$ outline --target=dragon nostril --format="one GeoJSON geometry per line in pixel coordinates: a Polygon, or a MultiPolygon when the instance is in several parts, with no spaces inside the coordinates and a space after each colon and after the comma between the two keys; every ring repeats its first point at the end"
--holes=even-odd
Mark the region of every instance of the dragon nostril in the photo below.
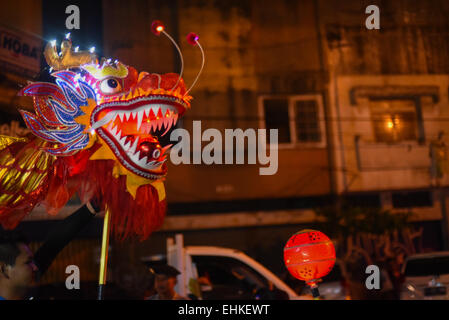
{"type": "Polygon", "coordinates": [[[159,149],[155,149],[157,150],[154,150],[152,155],[154,156],[152,157],[156,159],[159,158],[161,153],[159,149]]]}

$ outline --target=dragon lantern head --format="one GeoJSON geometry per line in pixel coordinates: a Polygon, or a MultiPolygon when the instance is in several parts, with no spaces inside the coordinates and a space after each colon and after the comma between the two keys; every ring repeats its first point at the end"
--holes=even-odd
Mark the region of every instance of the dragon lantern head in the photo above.
{"type": "MultiPolygon", "coordinates": [[[[114,175],[126,175],[129,181],[127,183],[128,191],[135,197],[137,186],[162,178],[167,172],[166,159],[170,145],[162,147],[159,139],[167,133],[190,106],[190,97],[182,78],[183,60],[179,48],[170,36],[166,34],[161,23],[157,21],[152,24],[153,33],[157,34],[164,33],[174,43],[180,54],[182,68],[180,74],[170,73],[161,75],[153,73],[141,72],[116,60],[104,59],[99,63],[93,52],[83,52],[73,51],[71,40],[62,41],[61,53],[57,53],[55,42],[48,43],[44,53],[48,64],[56,71],[52,73],[56,83],[47,83],[39,82],[30,84],[20,91],[22,95],[32,96],[34,100],[35,113],[20,111],[26,124],[35,135],[50,143],[46,148],[47,152],[56,156],[69,156],[81,151],[92,149],[89,160],[115,160],[114,175]]],[[[200,47],[203,58],[203,64],[192,86],[194,85],[204,65],[204,53],[195,34],[190,33],[187,38],[188,42],[200,47]]]]}

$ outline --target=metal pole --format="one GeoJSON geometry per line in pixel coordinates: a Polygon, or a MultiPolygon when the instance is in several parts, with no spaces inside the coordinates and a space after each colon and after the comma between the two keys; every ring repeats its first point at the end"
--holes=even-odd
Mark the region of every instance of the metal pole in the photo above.
{"type": "Polygon", "coordinates": [[[108,207],[106,207],[105,212],[103,227],[102,244],[101,249],[100,266],[99,277],[98,300],[103,300],[103,290],[106,283],[107,268],[108,256],[109,238],[109,234],[110,228],[109,229],[110,219],[110,212],[108,207]]]}

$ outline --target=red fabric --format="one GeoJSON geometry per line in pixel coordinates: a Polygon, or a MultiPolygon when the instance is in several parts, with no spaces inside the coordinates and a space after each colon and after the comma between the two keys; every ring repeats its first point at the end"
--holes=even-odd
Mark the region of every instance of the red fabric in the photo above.
{"type": "MultiPolygon", "coordinates": [[[[4,228],[11,229],[15,228],[22,219],[38,204],[44,205],[48,213],[53,215],[57,214],[62,207],[66,205],[67,201],[77,192],[83,204],[93,197],[101,199],[102,204],[108,206],[111,216],[111,230],[116,239],[121,240],[129,237],[136,236],[141,240],[145,240],[154,231],[162,225],[166,210],[166,200],[159,201],[157,190],[151,185],[139,186],[135,200],[126,190],[126,175],[115,179],[112,175],[114,160],[87,160],[98,147],[95,147],[82,151],[73,156],[59,157],[45,173],[46,177],[40,187],[17,204],[0,207],[0,222],[4,228]]],[[[19,158],[24,144],[14,144],[11,148],[19,158]]],[[[30,146],[37,148],[34,144],[30,146]]]]}
{"type": "Polygon", "coordinates": [[[126,190],[126,176],[121,176],[117,179],[112,176],[112,171],[114,162],[110,160],[97,160],[93,161],[89,161],[81,179],[82,183],[79,190],[80,199],[89,199],[94,196],[102,200],[102,203],[108,206],[111,216],[111,230],[117,240],[121,240],[134,235],[141,240],[145,240],[154,231],[161,227],[163,222],[166,210],[166,200],[159,201],[157,191],[153,186],[149,185],[140,186],[137,191],[135,200],[126,190]]]}

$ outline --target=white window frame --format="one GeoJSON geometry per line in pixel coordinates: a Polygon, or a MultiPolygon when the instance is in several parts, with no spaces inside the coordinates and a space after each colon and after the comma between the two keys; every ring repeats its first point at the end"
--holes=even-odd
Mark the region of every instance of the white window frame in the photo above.
{"type": "Polygon", "coordinates": [[[264,106],[264,99],[288,99],[288,106],[289,126],[291,141],[290,143],[278,143],[279,149],[309,148],[322,148],[326,147],[326,136],[324,116],[322,96],[319,94],[310,94],[306,95],[259,95],[258,100],[259,124],[259,128],[266,129],[264,106]],[[318,108],[318,119],[321,136],[321,142],[302,142],[297,140],[295,118],[296,120],[294,102],[299,101],[307,101],[310,100],[315,100],[318,108]]]}

